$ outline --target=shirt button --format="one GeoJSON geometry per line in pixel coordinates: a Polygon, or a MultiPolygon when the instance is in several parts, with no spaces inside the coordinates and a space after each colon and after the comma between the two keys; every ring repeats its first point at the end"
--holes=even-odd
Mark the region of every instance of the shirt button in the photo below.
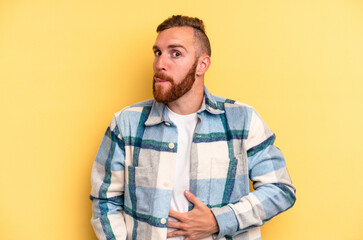
{"type": "Polygon", "coordinates": [[[165,224],[166,223],[166,219],[164,218],[163,217],[160,221],[161,224],[165,224]]]}
{"type": "Polygon", "coordinates": [[[170,126],[170,123],[169,122],[165,122],[166,127],[167,126],[170,126]]]}
{"type": "Polygon", "coordinates": [[[174,148],[174,143],[169,143],[169,148],[172,149],[174,148]]]}

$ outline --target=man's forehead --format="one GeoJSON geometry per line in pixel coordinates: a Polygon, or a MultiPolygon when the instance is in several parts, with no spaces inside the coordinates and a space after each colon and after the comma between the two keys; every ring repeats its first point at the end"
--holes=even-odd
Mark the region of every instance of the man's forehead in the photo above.
{"type": "Polygon", "coordinates": [[[166,47],[170,45],[180,45],[185,46],[189,44],[193,44],[194,42],[194,31],[192,27],[174,27],[162,31],[159,33],[156,39],[154,47],[166,47]]]}

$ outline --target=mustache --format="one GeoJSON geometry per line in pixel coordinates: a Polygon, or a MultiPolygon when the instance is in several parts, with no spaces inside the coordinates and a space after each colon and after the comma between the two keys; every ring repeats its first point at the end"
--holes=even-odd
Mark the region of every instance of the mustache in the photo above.
{"type": "Polygon", "coordinates": [[[154,74],[154,79],[155,77],[158,78],[168,81],[172,83],[174,83],[174,80],[170,77],[164,74],[165,73],[158,72],[154,74]]]}

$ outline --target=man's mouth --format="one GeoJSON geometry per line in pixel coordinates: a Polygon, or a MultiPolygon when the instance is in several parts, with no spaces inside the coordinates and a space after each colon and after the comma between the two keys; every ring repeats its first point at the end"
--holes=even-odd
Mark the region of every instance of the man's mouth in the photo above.
{"type": "Polygon", "coordinates": [[[154,81],[157,83],[168,82],[168,80],[165,80],[161,78],[155,77],[154,76],[154,81]]]}
{"type": "Polygon", "coordinates": [[[165,74],[161,73],[155,73],[153,77],[154,81],[154,83],[164,83],[171,82],[169,83],[173,84],[173,79],[165,74]]]}

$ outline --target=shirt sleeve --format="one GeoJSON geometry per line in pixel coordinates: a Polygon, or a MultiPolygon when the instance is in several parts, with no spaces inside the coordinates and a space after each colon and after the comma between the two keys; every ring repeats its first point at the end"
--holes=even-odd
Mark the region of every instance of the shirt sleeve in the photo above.
{"type": "Polygon", "coordinates": [[[296,191],[292,183],[286,167],[285,159],[282,153],[274,144],[275,136],[266,125],[256,111],[253,110],[251,120],[248,137],[245,143],[247,152],[248,162],[249,177],[253,183],[254,191],[241,198],[239,202],[218,208],[211,209],[217,220],[220,230],[217,237],[219,239],[224,236],[232,236],[245,231],[254,227],[260,226],[278,214],[292,207],[296,200],[295,195],[296,191]]]}
{"type": "Polygon", "coordinates": [[[95,159],[92,170],[91,179],[92,188],[90,198],[92,201],[92,216],[91,223],[98,239],[111,239],[122,240],[126,239],[126,230],[124,217],[122,212],[124,204],[124,168],[125,150],[123,141],[117,124],[116,117],[114,117],[106,131],[95,159]]]}

